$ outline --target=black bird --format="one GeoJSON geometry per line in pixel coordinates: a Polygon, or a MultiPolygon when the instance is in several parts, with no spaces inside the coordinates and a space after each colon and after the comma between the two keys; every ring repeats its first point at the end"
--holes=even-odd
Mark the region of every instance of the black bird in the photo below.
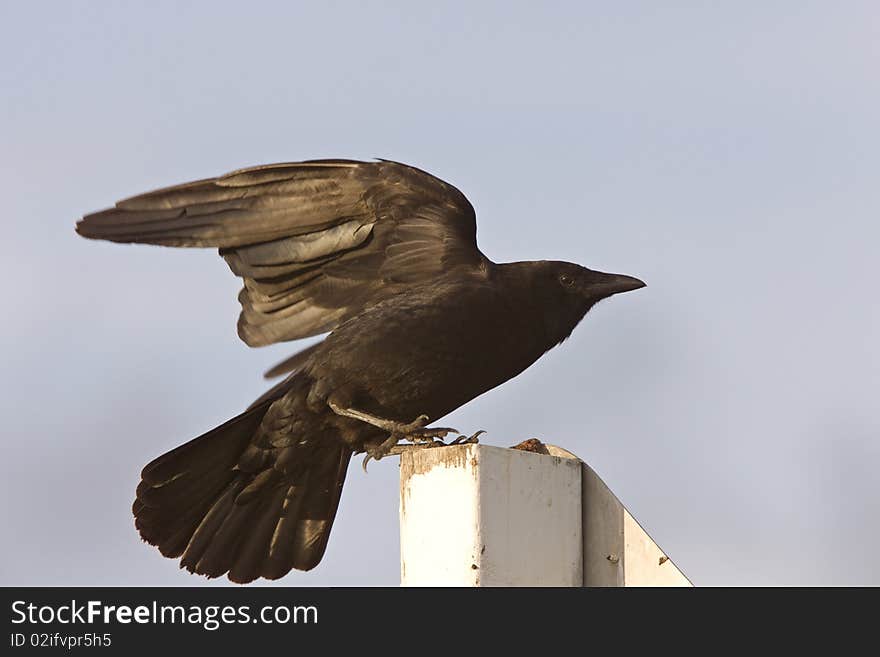
{"type": "Polygon", "coordinates": [[[110,209],[85,216],[75,228],[85,238],[184,247],[216,247],[235,274],[244,280],[237,333],[250,347],[332,332],[323,341],[291,357],[266,375],[289,374],[239,416],[150,462],[143,470],[132,509],[141,537],[194,573],[215,577],[225,573],[235,582],[280,578],[294,568],[308,571],[322,559],[352,453],[377,459],[394,451],[399,440],[430,441],[455,430],[425,426],[523,371],[550,349],[564,340],[595,303],[609,296],[645,286],[634,277],[597,272],[566,262],[543,261],[494,264],[477,249],[475,211],[461,191],[417,168],[389,161],[318,160],[253,167],[128,198],[110,209]]]}

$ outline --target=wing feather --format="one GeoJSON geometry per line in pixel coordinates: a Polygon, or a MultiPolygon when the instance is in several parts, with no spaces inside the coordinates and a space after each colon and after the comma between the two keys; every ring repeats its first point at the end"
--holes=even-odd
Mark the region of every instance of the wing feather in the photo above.
{"type": "Polygon", "coordinates": [[[87,238],[182,247],[217,247],[232,271],[245,281],[239,297],[242,309],[238,325],[240,338],[253,347],[323,333],[361,312],[367,306],[456,267],[478,268],[486,260],[477,248],[474,210],[462,193],[454,187],[414,167],[388,161],[316,160],[267,165],[238,170],[217,178],[204,179],[150,192],[119,201],[114,208],[87,215],[77,225],[77,231],[87,238]]]}

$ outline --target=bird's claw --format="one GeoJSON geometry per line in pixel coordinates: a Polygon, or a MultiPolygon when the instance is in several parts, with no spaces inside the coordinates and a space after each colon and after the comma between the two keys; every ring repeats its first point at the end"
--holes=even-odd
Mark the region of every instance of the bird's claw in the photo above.
{"type": "Polygon", "coordinates": [[[456,430],[449,428],[438,428],[434,429],[426,429],[425,433],[403,436],[392,434],[385,442],[375,447],[364,446],[367,452],[361,465],[366,473],[368,463],[372,460],[378,461],[387,456],[400,455],[409,450],[469,444],[475,444],[479,442],[479,436],[487,432],[484,430],[480,430],[469,436],[459,435],[453,440],[448,443],[443,442],[442,438],[451,433],[460,433],[456,430]],[[412,444],[399,444],[400,440],[409,440],[412,444]]]}
{"type": "Polygon", "coordinates": [[[382,443],[375,447],[365,446],[367,453],[362,464],[364,471],[367,472],[367,465],[370,460],[380,460],[390,453],[392,450],[402,438],[399,434],[393,433],[382,443]]]}
{"type": "Polygon", "coordinates": [[[458,430],[453,428],[443,427],[433,428],[428,427],[414,431],[404,437],[412,443],[432,442],[436,439],[442,439],[451,434],[459,434],[458,430]]]}
{"type": "Polygon", "coordinates": [[[405,424],[400,424],[396,431],[393,433],[398,433],[407,436],[412,433],[418,433],[419,431],[424,429],[429,421],[429,417],[424,414],[420,414],[416,419],[409,423],[405,424]]]}
{"type": "Polygon", "coordinates": [[[449,445],[474,444],[479,443],[479,436],[483,434],[488,433],[484,430],[479,430],[470,436],[459,435],[458,437],[449,443],[449,445]]]}

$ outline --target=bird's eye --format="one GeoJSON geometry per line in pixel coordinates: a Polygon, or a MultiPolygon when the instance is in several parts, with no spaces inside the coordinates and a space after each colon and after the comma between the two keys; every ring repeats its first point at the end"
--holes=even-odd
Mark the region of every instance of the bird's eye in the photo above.
{"type": "Polygon", "coordinates": [[[559,278],[560,283],[565,287],[571,288],[574,284],[574,278],[566,274],[562,274],[559,278]]]}

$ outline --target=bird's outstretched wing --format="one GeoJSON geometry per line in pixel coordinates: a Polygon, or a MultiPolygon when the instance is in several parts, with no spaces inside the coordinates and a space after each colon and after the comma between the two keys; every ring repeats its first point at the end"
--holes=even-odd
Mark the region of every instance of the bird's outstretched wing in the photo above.
{"type": "Polygon", "coordinates": [[[390,161],[317,160],[255,167],[147,193],[118,202],[114,208],[87,215],[76,226],[77,233],[87,238],[182,247],[217,247],[234,273],[245,281],[239,299],[243,308],[238,324],[239,335],[249,346],[259,346],[328,332],[373,303],[455,267],[477,268],[486,260],[476,247],[476,225],[473,207],[458,189],[418,169],[390,161]]]}

